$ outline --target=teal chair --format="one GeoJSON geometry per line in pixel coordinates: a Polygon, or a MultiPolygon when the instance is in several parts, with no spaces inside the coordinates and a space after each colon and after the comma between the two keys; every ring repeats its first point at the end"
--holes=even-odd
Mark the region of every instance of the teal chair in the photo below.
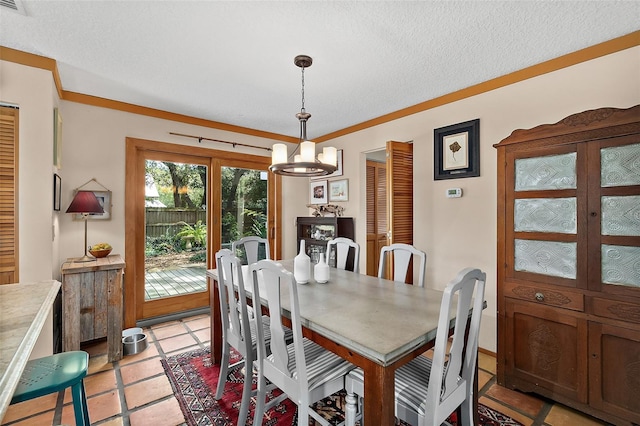
{"type": "Polygon", "coordinates": [[[89,355],[83,351],[70,351],[28,361],[12,398],[11,404],[22,402],[64,390],[71,387],[76,425],[90,426],[89,414],[83,380],[87,374],[89,355]]]}

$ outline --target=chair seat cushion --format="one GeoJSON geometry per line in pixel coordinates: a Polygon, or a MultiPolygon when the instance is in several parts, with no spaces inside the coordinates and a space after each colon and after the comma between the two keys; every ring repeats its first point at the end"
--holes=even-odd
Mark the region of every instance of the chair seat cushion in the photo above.
{"type": "MultiPolygon", "coordinates": [[[[352,364],[335,354],[325,349],[307,338],[303,338],[303,344],[305,356],[305,361],[307,369],[307,378],[310,391],[339,377],[345,376],[349,371],[355,368],[352,364]]],[[[292,343],[287,346],[290,359],[295,359],[295,353],[294,344],[292,343]]],[[[297,379],[297,369],[292,376],[297,379]]],[[[273,361],[273,354],[268,358],[273,361]]]]}
{"type": "Polygon", "coordinates": [[[88,361],[89,357],[87,353],[83,351],[72,351],[57,354],[33,360],[28,361],[20,379],[11,401],[12,404],[25,401],[65,389],[77,383],[86,376],[88,368],[88,361]]]}

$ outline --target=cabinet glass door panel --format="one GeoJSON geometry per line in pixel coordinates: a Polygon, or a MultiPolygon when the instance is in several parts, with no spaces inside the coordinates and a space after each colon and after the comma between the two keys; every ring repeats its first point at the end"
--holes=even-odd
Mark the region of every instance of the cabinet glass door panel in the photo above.
{"type": "Polygon", "coordinates": [[[518,199],[515,200],[514,219],[514,227],[516,232],[552,232],[570,234],[576,234],[577,230],[576,220],[577,216],[577,209],[576,198],[573,197],[569,198],[518,199]]]}
{"type": "Polygon", "coordinates": [[[515,191],[540,190],[576,189],[576,162],[577,154],[574,152],[564,154],[518,159],[515,162],[515,191]]]}
{"type": "Polygon", "coordinates": [[[601,201],[602,214],[601,229],[602,235],[629,236],[640,236],[640,196],[602,196],[601,201]]]}
{"type": "Polygon", "coordinates": [[[531,240],[515,239],[514,268],[517,271],[530,272],[545,275],[572,279],[576,279],[577,257],[577,244],[572,242],[559,242],[531,240]]]}
{"type": "Polygon", "coordinates": [[[601,150],[601,187],[609,187],[636,185],[640,185],[640,144],[631,144],[622,146],[603,148],[601,150]]]}
{"type": "Polygon", "coordinates": [[[640,247],[618,246],[606,244],[602,246],[602,282],[608,284],[613,284],[640,288],[640,247]]]}

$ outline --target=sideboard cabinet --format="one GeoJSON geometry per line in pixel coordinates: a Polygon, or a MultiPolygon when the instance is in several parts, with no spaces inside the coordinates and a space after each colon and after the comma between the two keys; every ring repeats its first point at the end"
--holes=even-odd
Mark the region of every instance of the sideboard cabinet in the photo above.
{"type": "Polygon", "coordinates": [[[640,105],[627,109],[603,108],[572,115],[555,124],[543,125],[527,130],[517,130],[496,145],[498,156],[498,237],[497,260],[498,286],[498,383],[506,387],[542,395],[614,424],[640,424],[640,273],[640,105]]]}
{"type": "MultiPolygon", "coordinates": [[[[301,239],[305,241],[305,247],[307,254],[311,257],[312,262],[317,263],[320,253],[326,253],[326,246],[328,241],[334,238],[341,237],[349,238],[355,241],[355,231],[353,218],[347,217],[298,217],[296,221],[297,227],[297,247],[299,251],[301,239]]],[[[326,259],[331,266],[335,266],[335,259],[330,258],[326,259]]],[[[347,258],[347,268],[352,267],[353,259],[347,258]]]]}

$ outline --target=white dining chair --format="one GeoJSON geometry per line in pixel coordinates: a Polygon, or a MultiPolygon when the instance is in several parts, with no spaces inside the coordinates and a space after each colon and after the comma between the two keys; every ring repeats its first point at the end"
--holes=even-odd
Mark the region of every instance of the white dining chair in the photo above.
{"type": "Polygon", "coordinates": [[[360,247],[358,243],[346,237],[337,237],[327,242],[326,252],[327,256],[327,263],[329,263],[329,258],[333,250],[335,250],[335,260],[336,262],[335,267],[341,269],[347,269],[347,261],[349,257],[349,253],[353,252],[354,255],[353,260],[353,272],[359,273],[359,257],[360,247]]]}
{"type": "MultiPolygon", "coordinates": [[[[262,330],[261,335],[265,342],[266,351],[269,351],[271,338],[269,326],[270,320],[269,316],[254,316],[255,321],[251,321],[249,316],[243,277],[241,260],[228,249],[222,249],[215,254],[218,276],[218,286],[222,327],[223,341],[219,376],[216,390],[215,399],[219,400],[223,395],[229,369],[239,368],[244,364],[244,383],[241,403],[238,418],[238,426],[245,425],[247,419],[251,395],[253,362],[257,356],[257,338],[256,327],[262,330]],[[229,365],[231,346],[241,355],[242,359],[233,365],[229,365]]],[[[291,341],[291,330],[286,328],[285,332],[287,341],[291,341]]]]}
{"type": "Polygon", "coordinates": [[[405,282],[407,277],[412,258],[418,258],[420,262],[419,269],[419,278],[416,284],[421,287],[424,287],[426,264],[427,257],[426,253],[418,249],[411,245],[402,243],[396,243],[381,248],[378,273],[378,277],[383,278],[386,270],[389,256],[391,253],[393,256],[393,268],[392,281],[405,282]]]}
{"type": "MultiPolygon", "coordinates": [[[[433,359],[420,355],[395,371],[395,411],[398,418],[412,425],[427,426],[439,426],[461,405],[460,425],[473,426],[474,410],[473,398],[480,323],[483,309],[486,274],[479,269],[465,268],[445,288],[442,300],[434,349],[433,359]],[[448,348],[451,313],[455,308],[455,319],[453,341],[448,348]],[[473,308],[470,321],[468,321],[470,308],[473,308]]],[[[347,426],[354,426],[356,417],[358,396],[364,398],[364,372],[360,369],[354,369],[347,375],[345,386],[347,392],[345,413],[347,426]]]]}
{"type": "Polygon", "coordinates": [[[268,239],[255,236],[245,236],[236,241],[233,241],[231,249],[234,255],[246,260],[248,265],[262,259],[270,259],[270,247],[268,239]]]}
{"type": "Polygon", "coordinates": [[[262,260],[249,266],[253,282],[254,300],[259,297],[273,315],[270,322],[271,340],[271,354],[267,353],[261,330],[258,327],[258,358],[255,362],[258,378],[254,425],[261,425],[265,410],[266,380],[276,385],[283,393],[298,406],[298,425],[309,425],[309,415],[317,422],[324,426],[330,425],[322,416],[312,409],[310,405],[343,389],[346,374],[355,367],[352,364],[308,339],[302,337],[302,331],[297,290],[298,286],[292,273],[286,270],[279,264],[270,260],[262,260]],[[293,342],[288,345],[284,337],[281,313],[283,308],[281,297],[287,288],[293,334],[293,342]],[[259,273],[261,277],[263,289],[259,289],[259,273]]]}

